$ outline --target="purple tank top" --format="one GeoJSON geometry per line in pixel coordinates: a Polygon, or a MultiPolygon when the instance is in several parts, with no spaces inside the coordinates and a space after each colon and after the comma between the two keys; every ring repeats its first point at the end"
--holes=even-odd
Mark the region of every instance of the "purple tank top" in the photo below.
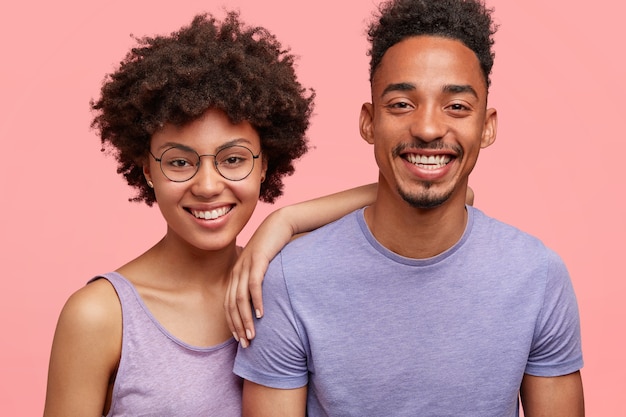
{"type": "Polygon", "coordinates": [[[106,278],[116,290],[122,308],[123,330],[121,356],[113,391],[112,404],[107,417],[120,416],[199,416],[240,417],[242,380],[231,372],[237,347],[234,338],[216,346],[207,348],[194,347],[179,340],[162,327],[146,307],[133,285],[121,275],[113,272],[92,279],[106,278]]]}

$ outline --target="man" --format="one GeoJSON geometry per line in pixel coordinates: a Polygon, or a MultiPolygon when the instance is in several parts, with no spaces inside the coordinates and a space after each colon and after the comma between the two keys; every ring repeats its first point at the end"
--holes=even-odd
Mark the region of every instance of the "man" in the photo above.
{"type": "Polygon", "coordinates": [[[584,416],[580,370],[582,363],[578,311],[569,276],[560,258],[535,238],[465,205],[468,180],[481,148],[489,147],[496,139],[497,113],[487,103],[495,26],[482,0],[393,0],[383,5],[378,19],[370,26],[371,56],[370,74],[372,102],[363,105],[360,117],[361,136],[372,145],[380,173],[376,203],[289,244],[271,263],[264,282],[264,317],[256,322],[256,337],[248,349],[239,349],[234,371],[245,379],[243,401],[244,416],[445,416],[507,417],[519,415],[518,397],[527,416],[584,416]]]}

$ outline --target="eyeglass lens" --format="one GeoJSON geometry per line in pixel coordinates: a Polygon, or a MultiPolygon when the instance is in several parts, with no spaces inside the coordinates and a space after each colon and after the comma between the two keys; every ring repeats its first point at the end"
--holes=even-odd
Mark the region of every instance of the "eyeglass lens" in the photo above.
{"type": "Polygon", "coordinates": [[[238,145],[223,148],[215,155],[200,155],[193,150],[184,148],[174,147],[164,151],[160,159],[161,170],[168,179],[177,182],[181,182],[189,180],[198,172],[201,162],[201,156],[214,156],[214,165],[221,176],[229,180],[236,181],[246,178],[251,172],[254,166],[254,161],[255,157],[250,149],[238,145]]]}

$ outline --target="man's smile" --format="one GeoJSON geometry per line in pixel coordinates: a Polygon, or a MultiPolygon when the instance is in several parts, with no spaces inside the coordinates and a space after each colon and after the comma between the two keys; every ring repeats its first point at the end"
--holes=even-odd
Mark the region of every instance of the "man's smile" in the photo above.
{"type": "Polygon", "coordinates": [[[410,153],[410,154],[403,155],[406,160],[419,167],[425,169],[436,169],[441,168],[448,164],[452,159],[450,155],[429,155],[431,156],[415,154],[410,153]]]}

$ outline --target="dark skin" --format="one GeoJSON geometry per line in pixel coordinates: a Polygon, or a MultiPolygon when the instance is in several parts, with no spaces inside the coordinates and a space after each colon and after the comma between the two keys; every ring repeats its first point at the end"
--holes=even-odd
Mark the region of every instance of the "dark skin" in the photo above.
{"type": "MultiPolygon", "coordinates": [[[[467,214],[465,207],[469,176],[475,165],[480,149],[488,147],[495,141],[497,128],[497,111],[487,108],[487,86],[479,63],[474,53],[459,41],[431,36],[418,36],[399,42],[387,51],[372,80],[372,103],[364,104],[361,111],[360,128],[362,137],[374,147],[374,153],[380,170],[376,201],[365,209],[365,219],[371,231],[379,242],[389,249],[404,256],[418,259],[432,257],[448,249],[458,241],[466,226],[467,214]],[[426,167],[412,163],[419,156],[446,162],[426,167]],[[411,146],[415,142],[427,144],[437,142],[443,146],[411,146]]],[[[522,375],[521,394],[525,415],[529,417],[558,416],[583,417],[584,409],[580,372],[552,378],[522,375]]],[[[289,390],[275,389],[244,381],[243,416],[248,417],[290,417],[305,416],[307,386],[289,390]]]]}

